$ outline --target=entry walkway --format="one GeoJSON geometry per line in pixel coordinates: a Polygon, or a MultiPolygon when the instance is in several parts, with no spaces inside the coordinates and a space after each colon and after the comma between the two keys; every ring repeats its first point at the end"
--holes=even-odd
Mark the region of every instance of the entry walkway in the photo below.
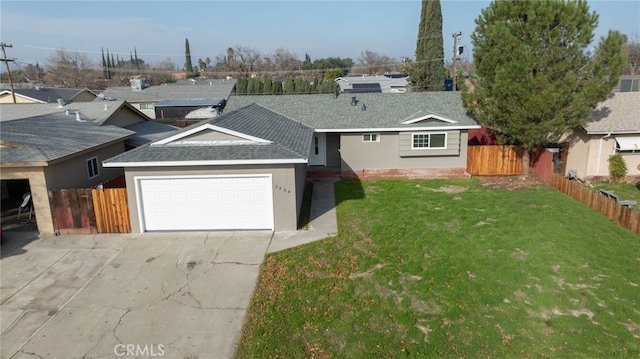
{"type": "Polygon", "coordinates": [[[268,249],[269,253],[275,252],[312,242],[337,235],[338,231],[335,204],[334,186],[335,180],[331,179],[315,179],[310,181],[314,184],[310,212],[310,221],[308,230],[304,230],[285,232],[276,232],[268,249]]]}

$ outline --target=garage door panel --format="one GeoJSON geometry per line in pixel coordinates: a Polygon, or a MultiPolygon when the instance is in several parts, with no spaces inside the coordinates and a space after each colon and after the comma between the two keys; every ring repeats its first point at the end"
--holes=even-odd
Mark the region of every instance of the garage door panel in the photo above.
{"type": "Polygon", "coordinates": [[[160,230],[218,230],[241,229],[273,229],[273,199],[271,175],[257,175],[255,176],[244,176],[165,178],[138,178],[138,194],[142,228],[149,231],[160,230]]]}

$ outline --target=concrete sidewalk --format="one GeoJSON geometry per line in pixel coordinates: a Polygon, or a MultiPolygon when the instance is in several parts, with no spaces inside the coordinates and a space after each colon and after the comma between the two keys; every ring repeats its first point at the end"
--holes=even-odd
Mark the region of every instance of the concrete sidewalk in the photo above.
{"type": "Polygon", "coordinates": [[[315,180],[314,185],[309,230],[282,232],[259,231],[251,232],[207,232],[39,236],[33,232],[25,232],[2,244],[0,294],[1,358],[31,358],[35,357],[68,358],[164,357],[173,358],[232,358],[257,281],[261,264],[267,252],[274,252],[336,235],[337,229],[333,184],[333,180],[315,180]]]}
{"type": "Polygon", "coordinates": [[[310,221],[308,230],[304,230],[285,232],[275,232],[274,237],[268,249],[269,253],[275,252],[301,245],[337,235],[338,231],[335,204],[334,184],[336,181],[332,179],[315,179],[311,182],[314,184],[310,212],[310,221]]]}

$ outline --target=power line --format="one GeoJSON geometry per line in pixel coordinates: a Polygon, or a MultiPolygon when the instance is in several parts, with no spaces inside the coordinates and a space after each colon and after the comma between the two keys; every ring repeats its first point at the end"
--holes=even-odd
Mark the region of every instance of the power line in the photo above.
{"type": "Polygon", "coordinates": [[[5,44],[3,41],[0,45],[2,49],[3,58],[1,59],[0,60],[4,62],[6,68],[11,91],[14,105],[16,102],[15,92],[14,89],[13,84],[9,67],[9,62],[12,62],[16,60],[14,59],[7,59],[6,52],[5,48],[7,47],[10,48],[14,47],[10,44],[5,44]]]}

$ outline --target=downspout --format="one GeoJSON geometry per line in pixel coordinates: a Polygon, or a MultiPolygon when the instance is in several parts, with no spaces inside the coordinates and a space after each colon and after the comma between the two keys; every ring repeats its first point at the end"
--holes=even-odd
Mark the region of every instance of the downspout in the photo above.
{"type": "Polygon", "coordinates": [[[599,148],[597,160],[596,176],[598,176],[600,175],[600,171],[601,155],[602,149],[603,139],[610,137],[612,133],[609,133],[604,136],[600,138],[599,143],[599,148]]]}

